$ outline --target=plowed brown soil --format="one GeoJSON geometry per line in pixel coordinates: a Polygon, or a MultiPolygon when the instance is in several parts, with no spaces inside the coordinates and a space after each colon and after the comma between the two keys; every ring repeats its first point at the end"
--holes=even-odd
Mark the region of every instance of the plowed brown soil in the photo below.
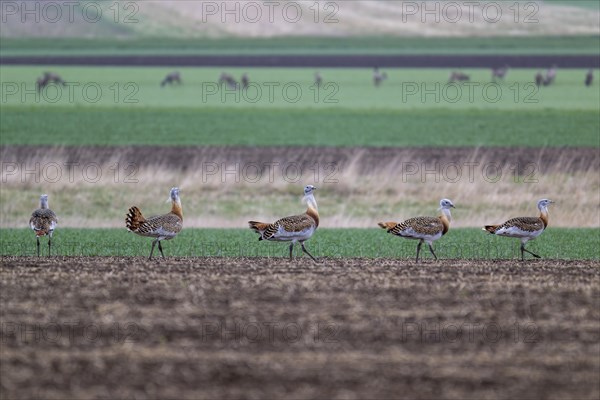
{"type": "Polygon", "coordinates": [[[149,261],[139,258],[4,258],[0,259],[1,353],[0,377],[1,399],[34,398],[254,398],[258,399],[303,398],[597,399],[600,394],[600,264],[596,261],[475,261],[453,260],[418,264],[404,260],[329,259],[315,265],[306,258],[290,261],[279,259],[186,258],[149,261]]]}

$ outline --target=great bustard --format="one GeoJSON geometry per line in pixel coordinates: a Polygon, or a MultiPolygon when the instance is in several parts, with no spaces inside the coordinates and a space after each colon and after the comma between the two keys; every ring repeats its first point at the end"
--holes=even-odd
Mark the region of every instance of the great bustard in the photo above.
{"type": "Polygon", "coordinates": [[[242,89],[243,88],[244,89],[248,88],[250,81],[249,82],[249,77],[247,73],[244,73],[241,78],[242,89]]]}
{"type": "Polygon", "coordinates": [[[549,69],[547,70],[546,75],[543,81],[543,86],[547,86],[551,85],[554,81],[556,77],[557,73],[557,67],[558,66],[554,65],[549,69]]]}
{"type": "Polygon", "coordinates": [[[40,91],[45,88],[45,87],[51,83],[59,84],[63,86],[66,86],[66,82],[57,74],[50,72],[44,72],[43,76],[37,79],[36,84],[38,92],[39,91],[40,91]]]}
{"type": "Polygon", "coordinates": [[[449,78],[448,83],[468,81],[470,80],[470,76],[464,73],[456,71],[452,71],[449,78]]]}
{"type": "Polygon", "coordinates": [[[161,82],[160,86],[163,87],[168,84],[172,84],[171,85],[175,83],[180,84],[182,83],[180,74],[178,71],[174,71],[170,73],[166,75],[166,76],[161,82]]]}
{"type": "Polygon", "coordinates": [[[525,248],[525,244],[530,240],[535,239],[544,231],[548,224],[548,206],[554,201],[547,199],[540,199],[537,204],[540,213],[540,217],[521,217],[513,218],[499,225],[487,225],[482,229],[494,235],[518,238],[521,240],[521,257],[523,261],[525,251],[537,258],[542,258],[538,255],[533,253],[525,248]]]}
{"type": "Polygon", "coordinates": [[[589,69],[586,75],[585,80],[584,82],[587,87],[591,86],[593,81],[593,70],[591,69],[589,69]]]}
{"type": "Polygon", "coordinates": [[[541,71],[538,71],[535,76],[535,82],[537,87],[541,86],[542,85],[544,81],[544,77],[541,71]]]}
{"type": "Polygon", "coordinates": [[[219,78],[219,79],[218,83],[221,85],[226,84],[229,89],[237,89],[239,85],[238,83],[232,75],[228,73],[224,72],[222,72],[219,78]]]}
{"type": "Polygon", "coordinates": [[[420,241],[417,246],[416,259],[418,263],[420,250],[423,242],[427,243],[430,251],[437,261],[437,258],[432,247],[432,243],[440,238],[448,232],[451,220],[451,216],[450,209],[455,207],[451,200],[443,198],[440,202],[440,207],[441,215],[437,217],[419,217],[411,218],[401,223],[391,222],[383,222],[377,223],[380,227],[387,230],[387,232],[404,238],[418,240],[420,241]]]}
{"type": "Polygon", "coordinates": [[[291,242],[289,248],[289,255],[291,261],[295,242],[299,242],[303,251],[311,257],[314,262],[318,260],[309,253],[304,244],[315,232],[319,224],[319,217],[316,200],[313,193],[317,188],[311,185],[307,185],[304,189],[304,196],[303,201],[307,203],[307,209],[305,213],[300,215],[291,216],[280,219],[273,223],[266,223],[253,221],[249,221],[249,227],[260,235],[259,241],[263,240],[291,242]]]}
{"type": "Polygon", "coordinates": [[[319,71],[316,71],[314,77],[314,82],[317,87],[319,87],[322,85],[323,79],[319,71]]]}
{"type": "Polygon", "coordinates": [[[143,217],[141,212],[138,207],[134,206],[130,208],[126,217],[126,226],[128,230],[141,236],[152,237],[156,239],[153,242],[149,259],[152,259],[154,248],[157,243],[160,252],[163,258],[165,258],[160,241],[173,239],[181,231],[183,224],[183,214],[181,201],[179,195],[179,189],[175,187],[170,190],[170,200],[172,204],[171,212],[163,215],[151,217],[147,219],[143,217]]]}
{"type": "Polygon", "coordinates": [[[497,78],[503,81],[505,78],[508,71],[509,67],[510,66],[506,65],[502,67],[500,67],[492,68],[492,80],[495,82],[497,78]]]}
{"type": "Polygon", "coordinates": [[[387,80],[387,73],[385,72],[380,72],[379,68],[377,67],[375,67],[373,71],[373,81],[375,86],[378,87],[386,78],[387,80]]]}
{"type": "Polygon", "coordinates": [[[40,256],[40,237],[48,235],[48,256],[50,256],[51,248],[51,241],[53,232],[58,224],[58,220],[55,213],[48,207],[48,195],[43,193],[40,197],[40,208],[34,211],[29,222],[31,229],[36,233],[37,247],[37,255],[40,256]]]}

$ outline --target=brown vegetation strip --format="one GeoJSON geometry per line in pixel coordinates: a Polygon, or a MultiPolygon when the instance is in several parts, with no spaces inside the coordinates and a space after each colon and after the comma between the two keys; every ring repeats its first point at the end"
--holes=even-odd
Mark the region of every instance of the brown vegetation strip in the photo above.
{"type": "Polygon", "coordinates": [[[7,258],[0,258],[0,304],[2,323],[2,351],[0,355],[0,386],[2,398],[324,398],[505,399],[509,398],[592,399],[599,398],[600,289],[600,264],[596,261],[480,261],[448,260],[418,264],[403,260],[327,259],[317,265],[304,258],[293,262],[277,258],[177,258],[150,262],[142,258],[7,258]]]}
{"type": "Polygon", "coordinates": [[[536,164],[537,172],[572,172],[594,170],[600,170],[600,154],[596,148],[540,148],[518,147],[454,147],[450,148],[438,147],[408,148],[304,147],[244,147],[240,146],[222,147],[169,147],[147,146],[99,147],[90,146],[70,147],[35,146],[1,146],[0,151],[0,161],[4,163],[10,162],[25,163],[40,161],[49,161],[79,163],[83,165],[94,162],[100,165],[117,162],[124,164],[133,163],[139,167],[150,166],[158,166],[185,171],[189,169],[197,169],[205,163],[236,163],[245,164],[254,163],[260,165],[277,162],[281,165],[296,163],[308,167],[316,163],[324,164],[335,163],[338,170],[344,170],[349,167],[355,168],[358,173],[364,174],[401,167],[402,163],[425,163],[430,166],[456,163],[462,166],[465,162],[496,163],[500,166],[518,166],[522,173],[528,163],[536,164]]]}

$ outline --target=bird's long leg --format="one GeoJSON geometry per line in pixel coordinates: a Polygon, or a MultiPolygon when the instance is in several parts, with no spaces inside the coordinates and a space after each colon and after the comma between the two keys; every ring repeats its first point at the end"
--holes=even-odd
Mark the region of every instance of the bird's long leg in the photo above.
{"type": "Polygon", "coordinates": [[[301,242],[301,246],[303,251],[308,255],[310,256],[312,260],[316,263],[318,262],[316,258],[311,255],[305,247],[305,246],[303,242],[301,242]]]}
{"type": "Polygon", "coordinates": [[[37,256],[40,257],[40,245],[39,236],[36,236],[37,244],[37,256]]]}
{"type": "Polygon", "coordinates": [[[155,246],[158,241],[158,239],[157,239],[153,241],[152,240],[152,245],[151,252],[149,258],[150,261],[152,258],[153,253],[154,249],[155,246]]]}
{"type": "Polygon", "coordinates": [[[158,241],[158,247],[161,254],[164,259],[165,257],[162,249],[161,242],[162,241],[158,241]]]}
{"type": "Polygon", "coordinates": [[[289,259],[292,260],[293,250],[294,242],[291,242],[289,248],[289,259]]]}
{"type": "Polygon", "coordinates": [[[521,252],[521,260],[524,261],[524,244],[522,243],[520,248],[521,252]]]}
{"type": "Polygon", "coordinates": [[[420,241],[419,242],[417,246],[416,262],[418,263],[419,259],[419,255],[422,243],[424,242],[420,241]]]}
{"type": "Polygon", "coordinates": [[[428,244],[428,248],[429,246],[430,251],[434,257],[435,259],[436,261],[437,259],[437,257],[435,253],[434,252],[433,248],[431,244],[428,244]]]}
{"type": "Polygon", "coordinates": [[[521,247],[522,261],[524,261],[524,252],[526,252],[537,258],[541,258],[540,256],[526,249],[525,248],[525,244],[521,244],[521,247]]]}
{"type": "Polygon", "coordinates": [[[49,236],[48,243],[48,257],[52,256],[51,255],[51,236],[49,236]]]}
{"type": "Polygon", "coordinates": [[[526,249],[523,250],[528,253],[537,258],[541,258],[542,257],[526,249]]]}

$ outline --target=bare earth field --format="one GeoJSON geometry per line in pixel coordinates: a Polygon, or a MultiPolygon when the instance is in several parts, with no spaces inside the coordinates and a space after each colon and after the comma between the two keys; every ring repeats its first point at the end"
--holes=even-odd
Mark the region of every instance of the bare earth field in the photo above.
{"type": "Polygon", "coordinates": [[[177,258],[150,262],[141,258],[4,258],[0,265],[1,352],[0,377],[1,398],[228,398],[324,398],[597,399],[600,395],[600,264],[596,261],[474,261],[452,260],[416,264],[402,260],[328,259],[316,265],[304,258],[291,262],[276,258],[177,258]]]}

